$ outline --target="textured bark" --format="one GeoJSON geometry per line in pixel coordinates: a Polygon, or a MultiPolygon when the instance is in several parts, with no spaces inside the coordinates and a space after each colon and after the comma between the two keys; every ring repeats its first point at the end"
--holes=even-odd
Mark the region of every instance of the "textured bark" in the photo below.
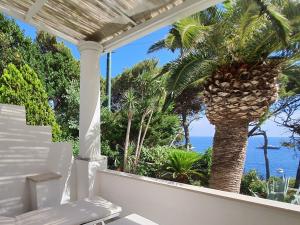
{"type": "Polygon", "coordinates": [[[182,116],[182,125],[184,130],[185,142],[185,147],[188,151],[190,148],[190,139],[189,128],[189,124],[187,120],[187,117],[185,113],[183,113],[182,116]]]}
{"type": "Polygon", "coordinates": [[[268,138],[266,132],[267,131],[262,131],[260,126],[257,125],[255,130],[254,129],[254,128],[248,133],[248,137],[250,137],[249,134],[251,134],[251,136],[258,136],[262,135],[264,138],[264,143],[263,147],[265,163],[266,175],[266,180],[269,180],[270,176],[270,168],[268,156],[268,138]],[[253,132],[255,131],[256,130],[260,130],[257,132],[253,132]]]}
{"type": "Polygon", "coordinates": [[[248,121],[236,121],[236,123],[226,123],[216,124],[216,130],[214,138],[213,149],[212,163],[211,174],[209,185],[212,188],[221,190],[226,191],[239,193],[241,180],[243,172],[246,153],[246,148],[248,136],[248,121]]]}
{"type": "Polygon", "coordinates": [[[297,190],[300,186],[300,159],[299,161],[298,168],[296,178],[295,186],[294,186],[297,190]]]}
{"type": "Polygon", "coordinates": [[[212,167],[210,183],[210,187],[226,191],[235,192],[239,193],[241,179],[243,171],[248,133],[248,123],[254,121],[258,121],[267,111],[270,105],[277,99],[278,93],[278,87],[277,80],[280,69],[278,63],[262,62],[251,65],[237,62],[229,65],[225,65],[216,70],[215,73],[205,82],[203,95],[206,106],[206,115],[209,121],[216,126],[216,133],[214,139],[212,167]]]}
{"type": "Polygon", "coordinates": [[[271,104],[277,99],[278,86],[277,81],[279,70],[276,65],[272,65],[263,63],[256,65],[239,64],[228,67],[221,68],[218,70],[206,81],[204,95],[204,101],[206,105],[206,116],[212,124],[222,123],[222,121],[233,122],[241,120],[247,120],[249,122],[258,120],[268,109],[271,104]]]}

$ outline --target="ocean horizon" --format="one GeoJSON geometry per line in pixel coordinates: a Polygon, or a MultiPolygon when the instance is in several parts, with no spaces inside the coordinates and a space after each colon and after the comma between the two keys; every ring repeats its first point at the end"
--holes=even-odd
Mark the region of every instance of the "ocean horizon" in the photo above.
{"type": "MultiPolygon", "coordinates": [[[[282,146],[283,142],[289,141],[289,137],[268,137],[269,145],[280,146],[280,149],[276,150],[268,149],[268,154],[270,165],[270,170],[271,176],[280,176],[283,174],[288,177],[296,177],[297,168],[298,168],[300,154],[299,151],[282,146]],[[283,173],[280,173],[279,170],[283,170],[283,173]]],[[[257,146],[262,146],[264,141],[263,137],[250,137],[248,140],[247,151],[244,172],[245,173],[253,169],[254,169],[258,172],[260,176],[265,177],[265,165],[263,149],[258,149],[257,146]]],[[[195,136],[191,136],[191,142],[194,151],[201,153],[205,152],[209,147],[212,147],[213,141],[213,137],[195,136]]]]}

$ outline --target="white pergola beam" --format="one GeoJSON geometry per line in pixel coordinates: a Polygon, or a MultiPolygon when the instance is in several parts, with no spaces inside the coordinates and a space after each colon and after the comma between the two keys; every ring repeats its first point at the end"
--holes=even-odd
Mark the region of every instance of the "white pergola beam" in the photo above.
{"type": "Polygon", "coordinates": [[[29,22],[36,14],[40,11],[44,4],[46,4],[47,0],[36,0],[34,4],[30,7],[26,15],[25,16],[25,21],[29,22]]]}
{"type": "Polygon", "coordinates": [[[32,25],[38,29],[38,30],[42,30],[49,33],[53,35],[61,38],[73,44],[77,45],[79,44],[79,40],[74,38],[71,36],[65,34],[51,27],[41,23],[35,22],[34,20],[28,21],[26,21],[25,16],[22,14],[12,9],[8,9],[0,5],[0,11],[5,14],[13,17],[26,23],[28,23],[32,25]]]}
{"type": "Polygon", "coordinates": [[[224,1],[225,0],[187,0],[179,5],[173,8],[168,11],[157,16],[141,24],[136,26],[131,29],[112,39],[101,43],[103,46],[105,52],[113,51],[115,49],[125,45],[146,35],[158,29],[171,24],[179,20],[198,12],[215,5],[224,1]]]}

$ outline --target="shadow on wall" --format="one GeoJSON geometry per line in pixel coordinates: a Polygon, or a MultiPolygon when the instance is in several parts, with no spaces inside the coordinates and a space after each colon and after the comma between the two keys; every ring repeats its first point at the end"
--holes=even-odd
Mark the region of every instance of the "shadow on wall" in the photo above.
{"type": "Polygon", "coordinates": [[[87,154],[91,157],[89,158],[95,159],[99,158],[101,154],[100,145],[100,123],[96,123],[98,124],[95,124],[87,135],[86,139],[85,148],[88,149],[87,154]]]}
{"type": "Polygon", "coordinates": [[[47,172],[55,172],[62,175],[60,182],[60,195],[62,195],[67,179],[69,176],[72,157],[71,145],[64,143],[51,143],[52,136],[51,131],[51,127],[43,126],[26,126],[25,111],[24,107],[10,105],[0,104],[0,191],[0,215],[7,216],[14,216],[30,210],[30,203],[29,186],[26,177],[47,172]]]}

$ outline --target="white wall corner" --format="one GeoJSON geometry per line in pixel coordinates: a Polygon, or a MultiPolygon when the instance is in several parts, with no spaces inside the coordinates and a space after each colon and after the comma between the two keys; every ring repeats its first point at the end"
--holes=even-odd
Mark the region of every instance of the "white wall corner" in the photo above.
{"type": "Polygon", "coordinates": [[[77,197],[78,199],[82,199],[87,197],[91,197],[95,195],[99,192],[99,181],[96,181],[97,176],[97,171],[107,169],[107,157],[105,156],[101,156],[100,159],[96,160],[89,160],[79,159],[81,158],[76,159],[77,184],[77,197]]]}

